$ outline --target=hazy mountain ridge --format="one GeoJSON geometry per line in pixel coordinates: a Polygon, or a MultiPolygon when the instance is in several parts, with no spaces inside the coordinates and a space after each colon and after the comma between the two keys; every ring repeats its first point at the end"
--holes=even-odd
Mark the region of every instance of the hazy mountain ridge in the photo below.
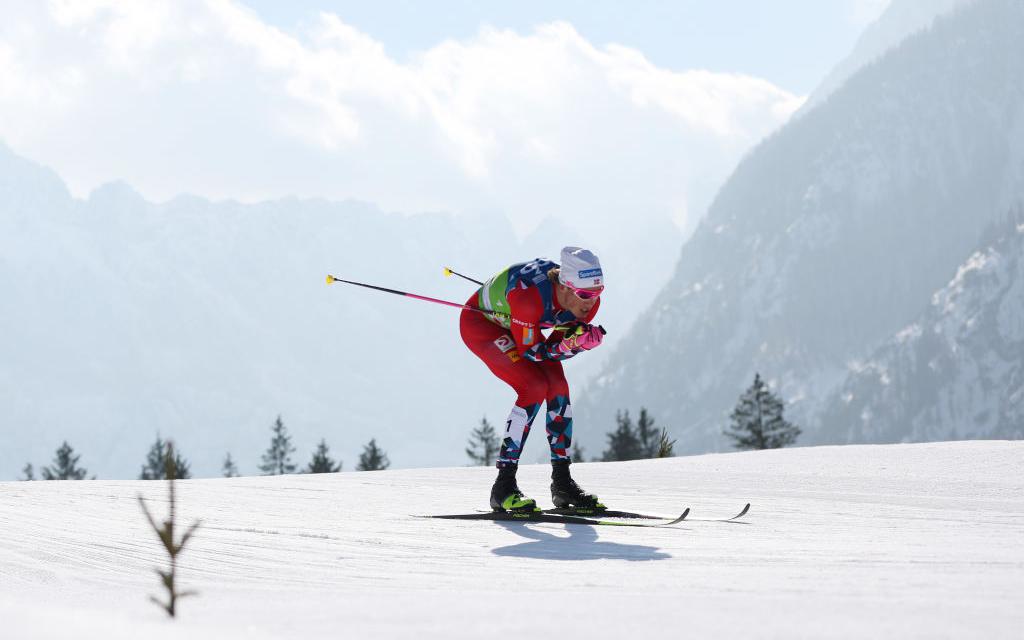
{"type": "Polygon", "coordinates": [[[936,17],[946,14],[957,7],[963,6],[974,0],[892,0],[882,16],[867,27],[858,39],[851,53],[838,64],[811,94],[798,113],[804,113],[819,104],[861,68],[875,61],[910,35],[930,27],[936,17]]]}
{"type": "MultiPolygon", "coordinates": [[[[683,250],[675,274],[634,332],[624,340],[588,393],[577,415],[606,416],[616,403],[648,407],[661,423],[673,429],[683,452],[715,450],[726,446],[719,434],[735,401],[757,370],[784,394],[793,421],[806,425],[846,374],[846,363],[862,358],[913,319],[975,245],[984,227],[1024,192],[1020,161],[1024,141],[1019,134],[1024,118],[1024,6],[1004,0],[979,1],[942,18],[857,74],[815,109],[794,120],[749,153],[721,190],[704,221],[683,250]]],[[[807,440],[828,437],[808,432],[807,440]]]]}
{"type": "Polygon", "coordinates": [[[867,360],[855,363],[849,376],[820,415],[818,434],[834,442],[926,441],[968,438],[1024,438],[1024,226],[1015,222],[994,240],[987,241],[957,269],[955,277],[933,296],[928,309],[914,322],[901,330],[867,360]]]}
{"type": "MultiPolygon", "coordinates": [[[[458,310],[344,285],[326,286],[325,274],[459,302],[466,301],[476,286],[441,274],[445,265],[482,280],[509,264],[541,256],[556,257],[562,244],[591,245],[602,255],[614,290],[601,320],[616,337],[654,295],[670,268],[679,234],[667,216],[655,241],[632,229],[597,228],[592,235],[621,238],[622,252],[603,251],[601,241],[552,220],[521,242],[505,215],[392,214],[365,203],[290,198],[253,204],[181,196],[161,205],[147,201],[129,185],[117,181],[97,189],[85,200],[73,199],[59,176],[0,145],[0,327],[0,401],[8,426],[0,430],[0,477],[14,477],[25,463],[48,464],[61,440],[68,439],[83,456],[82,464],[102,477],[133,477],[156,433],[175,438],[199,475],[215,474],[229,449],[243,472],[252,473],[269,440],[269,427],[279,412],[295,438],[295,460],[303,464],[322,436],[351,471],[361,445],[375,436],[398,467],[463,463],[466,436],[484,415],[500,424],[515,396],[464,347],[458,332],[458,310]],[[648,253],[643,266],[631,260],[640,246],[648,253]]],[[[583,359],[567,364],[576,389],[583,380],[583,359]]],[[[526,454],[531,461],[545,449],[541,438],[526,454]]],[[[590,356],[592,369],[603,353],[590,356]]]]}

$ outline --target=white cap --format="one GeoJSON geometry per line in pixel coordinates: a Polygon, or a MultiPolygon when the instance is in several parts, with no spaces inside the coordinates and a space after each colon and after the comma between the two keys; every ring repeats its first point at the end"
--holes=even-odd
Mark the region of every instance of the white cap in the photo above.
{"type": "Polygon", "coordinates": [[[560,282],[578,289],[584,289],[604,286],[603,275],[599,259],[596,255],[589,250],[576,247],[567,246],[562,249],[559,277],[560,282]]]}

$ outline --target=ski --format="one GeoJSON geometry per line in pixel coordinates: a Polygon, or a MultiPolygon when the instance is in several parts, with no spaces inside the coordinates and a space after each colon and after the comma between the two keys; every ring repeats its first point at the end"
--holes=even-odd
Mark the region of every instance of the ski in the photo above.
{"type": "Polygon", "coordinates": [[[552,508],[543,510],[544,513],[559,515],[602,518],[603,517],[612,518],[666,520],[671,519],[664,516],[658,516],[633,512],[604,509],[605,510],[592,510],[568,508],[552,508]]]}
{"type": "Polygon", "coordinates": [[[666,522],[624,522],[570,515],[564,515],[541,512],[489,512],[477,513],[417,516],[417,517],[442,519],[504,521],[515,522],[536,522],[562,524],[575,524],[597,526],[654,527],[671,527],[684,521],[687,517],[690,511],[688,507],[679,517],[666,522]]]}
{"type": "MultiPolygon", "coordinates": [[[[584,510],[571,508],[557,508],[543,509],[544,513],[569,516],[575,516],[597,518],[649,519],[654,520],[667,520],[667,517],[626,511],[606,510],[584,510]]],[[[748,513],[751,506],[748,502],[736,515],[726,518],[688,518],[689,521],[707,521],[728,522],[738,520],[748,513]]]]}
{"type": "Polygon", "coordinates": [[[691,519],[691,521],[714,522],[733,522],[738,520],[748,513],[751,504],[747,503],[739,513],[731,517],[725,518],[697,518],[691,519]]]}

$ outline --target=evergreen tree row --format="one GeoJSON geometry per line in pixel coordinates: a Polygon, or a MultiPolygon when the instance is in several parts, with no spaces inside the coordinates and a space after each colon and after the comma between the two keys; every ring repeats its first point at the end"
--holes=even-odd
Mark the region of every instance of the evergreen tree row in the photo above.
{"type": "MultiPolygon", "coordinates": [[[[800,428],[785,420],[783,402],[770,390],[759,374],[755,374],[754,383],[740,397],[731,415],[731,425],[722,433],[732,440],[735,449],[764,449],[784,447],[795,443],[801,432],[800,428]]],[[[616,429],[606,435],[608,442],[605,451],[592,461],[618,461],[670,457],[674,455],[675,440],[670,438],[667,429],[655,427],[654,420],[645,407],[641,408],[638,420],[634,424],[627,409],[616,414],[616,429]]],[[[484,416],[479,427],[472,429],[465,452],[472,465],[483,466],[494,464],[502,439],[484,416]]],[[[571,456],[574,461],[583,461],[586,455],[578,442],[574,440],[571,456]]]]}
{"type": "MultiPolygon", "coordinates": [[[[732,440],[735,449],[764,449],[784,447],[795,443],[802,430],[783,418],[784,404],[770,389],[757,373],[752,385],[741,395],[735,408],[730,415],[731,425],[722,433],[732,440]]],[[[616,414],[616,428],[607,434],[607,447],[595,461],[622,461],[673,456],[675,441],[669,437],[667,429],[655,427],[654,418],[642,407],[635,425],[626,409],[616,414]]],[[[265,476],[297,473],[297,466],[290,457],[296,450],[282,420],[279,415],[272,426],[272,438],[258,468],[265,476]]],[[[494,463],[500,447],[500,436],[484,416],[479,426],[472,430],[465,452],[472,464],[486,466],[494,463]]],[[[78,464],[80,457],[65,440],[57,450],[51,465],[43,467],[40,472],[43,480],[83,480],[89,472],[78,464]]],[[[158,435],[148,453],[139,475],[142,480],[166,479],[165,461],[169,443],[158,435]]],[[[321,439],[302,473],[335,473],[342,471],[342,461],[333,459],[325,439],[321,439]]],[[[390,460],[373,437],[364,447],[356,467],[358,471],[384,470],[390,467],[390,460]]],[[[189,462],[176,450],[172,459],[176,479],[192,478],[189,462]]],[[[222,472],[223,477],[237,477],[240,472],[229,451],[223,461],[222,472]]],[[[578,442],[574,442],[571,454],[573,460],[584,461],[585,453],[578,442]]],[[[36,480],[34,466],[29,462],[23,469],[23,480],[36,480]]]]}
{"type": "MultiPolygon", "coordinates": [[[[669,439],[667,429],[655,429],[654,421],[645,408],[642,408],[638,422],[634,425],[627,411],[617,413],[617,427],[615,431],[608,433],[608,447],[596,461],[615,461],[674,456],[673,448],[676,440],[669,439]]],[[[500,447],[500,438],[485,416],[480,425],[471,431],[465,452],[473,466],[486,466],[494,464],[500,447]]],[[[585,461],[585,452],[578,442],[574,441],[569,454],[574,461],[585,461]]]]}
{"type": "MultiPolygon", "coordinates": [[[[290,456],[296,451],[282,419],[278,416],[271,428],[272,438],[258,468],[265,475],[278,475],[297,473],[297,466],[290,456]]],[[[79,465],[80,457],[66,440],[56,452],[52,464],[41,469],[41,477],[45,480],[81,480],[86,478],[88,471],[79,465]]],[[[169,442],[158,435],[147,454],[138,476],[140,480],[167,480],[167,469],[166,460],[170,451],[169,442]]],[[[342,461],[333,459],[325,439],[321,439],[313,453],[310,462],[299,473],[335,473],[342,471],[342,461]]],[[[389,468],[390,462],[386,453],[373,438],[364,447],[356,467],[358,471],[383,470],[389,468]]],[[[175,479],[188,479],[192,477],[190,462],[175,448],[171,457],[175,479]]],[[[222,472],[223,477],[239,477],[239,468],[229,452],[223,461],[222,472]]],[[[29,462],[22,470],[24,481],[36,480],[35,468],[29,462]]]]}
{"type": "MultiPolygon", "coordinates": [[[[262,462],[259,468],[265,475],[279,475],[296,473],[296,466],[290,459],[296,448],[291,444],[291,438],[279,415],[272,427],[273,434],[270,445],[262,457],[262,462]]],[[[376,439],[372,438],[364,447],[356,467],[356,471],[370,471],[387,469],[390,465],[387,453],[376,444],[376,439]]],[[[341,471],[342,462],[334,460],[330,455],[328,445],[322,438],[310,462],[302,473],[332,473],[341,471]]],[[[230,453],[225,461],[225,475],[226,475],[230,460],[230,453]]]]}

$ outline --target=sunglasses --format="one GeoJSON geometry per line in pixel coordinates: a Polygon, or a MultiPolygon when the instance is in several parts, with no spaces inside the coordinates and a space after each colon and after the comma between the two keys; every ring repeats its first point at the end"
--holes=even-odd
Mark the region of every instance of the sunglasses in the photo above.
{"type": "Polygon", "coordinates": [[[575,296],[582,300],[589,300],[597,298],[603,293],[604,287],[602,286],[595,290],[591,289],[580,289],[568,284],[562,283],[573,292],[575,296]]]}

